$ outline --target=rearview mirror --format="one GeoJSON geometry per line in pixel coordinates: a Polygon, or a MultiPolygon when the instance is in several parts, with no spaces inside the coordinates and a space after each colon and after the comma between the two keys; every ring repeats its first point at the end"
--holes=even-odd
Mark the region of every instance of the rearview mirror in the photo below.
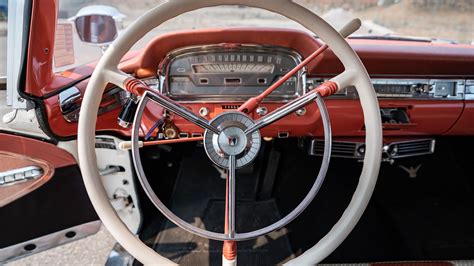
{"type": "Polygon", "coordinates": [[[107,44],[112,42],[117,36],[118,31],[117,30],[114,19],[112,17],[104,15],[90,15],[78,17],[75,21],[75,27],[81,41],[88,43],[95,44],[107,44]]]}
{"type": "Polygon", "coordinates": [[[114,7],[103,5],[92,5],[80,9],[76,15],[68,20],[74,22],[77,33],[81,41],[89,44],[101,46],[104,52],[107,46],[117,38],[118,34],[118,26],[121,26],[122,21],[126,16],[122,14],[114,7]]]}

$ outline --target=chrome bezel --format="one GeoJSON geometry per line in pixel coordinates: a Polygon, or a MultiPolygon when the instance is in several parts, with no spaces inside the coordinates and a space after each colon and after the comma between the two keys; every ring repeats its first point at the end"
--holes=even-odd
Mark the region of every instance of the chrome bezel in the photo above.
{"type": "MultiPolygon", "coordinates": [[[[212,45],[196,46],[189,46],[177,49],[174,50],[167,54],[163,62],[159,65],[163,66],[157,70],[157,74],[160,80],[160,93],[180,102],[191,103],[234,102],[242,102],[256,95],[241,95],[237,96],[231,95],[222,95],[218,94],[201,96],[197,95],[183,96],[185,95],[174,95],[170,93],[168,77],[169,69],[173,61],[180,58],[192,55],[203,54],[215,52],[230,51],[243,51],[269,53],[274,52],[285,53],[298,65],[302,60],[302,56],[295,51],[285,47],[269,45],[249,44],[234,44],[230,45],[224,44],[210,44],[212,45]]],[[[300,96],[306,93],[306,67],[304,67],[297,73],[296,86],[296,93],[291,95],[285,95],[271,96],[266,97],[265,102],[287,102],[300,96]]]]}
{"type": "MultiPolygon", "coordinates": [[[[391,94],[385,93],[387,94],[376,93],[379,100],[398,100],[402,99],[425,100],[453,100],[474,99],[474,93],[471,97],[465,94],[466,86],[470,80],[458,79],[413,79],[392,77],[394,78],[373,78],[371,79],[374,86],[382,84],[397,85],[423,84],[431,88],[426,95],[402,94],[397,94],[395,93],[391,94]],[[437,82],[451,82],[455,83],[455,91],[456,95],[445,97],[435,96],[432,87],[437,82]]],[[[337,93],[327,98],[329,99],[359,99],[355,87],[348,87],[342,89],[337,93]]],[[[319,78],[307,78],[308,86],[315,86],[329,79],[327,78],[319,78]]]]}
{"type": "MultiPolygon", "coordinates": [[[[246,143],[245,148],[241,155],[236,158],[236,169],[240,168],[253,162],[257,156],[261,145],[261,136],[259,131],[255,131],[247,136],[243,132],[250,126],[254,125],[254,121],[249,117],[241,112],[233,111],[223,112],[211,120],[210,123],[221,129],[221,127],[236,127],[241,129],[246,143]]],[[[206,130],[204,134],[204,144],[205,152],[213,163],[220,167],[224,168],[229,165],[229,154],[225,153],[219,144],[218,137],[220,136],[206,130]]]]}
{"type": "Polygon", "coordinates": [[[467,87],[470,86],[474,86],[474,80],[466,80],[465,85],[465,100],[474,100],[474,93],[467,93],[467,87]]]}

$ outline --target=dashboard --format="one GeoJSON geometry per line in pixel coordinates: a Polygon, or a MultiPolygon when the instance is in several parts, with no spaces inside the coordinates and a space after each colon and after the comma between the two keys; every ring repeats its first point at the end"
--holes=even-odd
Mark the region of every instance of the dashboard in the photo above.
{"type": "MultiPolygon", "coordinates": [[[[187,31],[167,34],[156,37],[142,50],[122,62],[119,67],[124,71],[142,80],[156,90],[179,102],[187,108],[209,120],[225,110],[238,108],[245,100],[261,92],[322,45],[318,39],[304,32],[281,29],[244,28],[240,29],[212,29],[187,31]]],[[[351,45],[362,59],[372,79],[379,100],[385,139],[420,138],[441,135],[474,135],[474,48],[470,45],[423,43],[404,41],[364,40],[348,40],[351,45]]],[[[343,71],[343,67],[331,51],[327,50],[267,98],[251,116],[257,119],[343,71]]],[[[341,139],[356,138],[360,140],[365,134],[364,123],[361,108],[355,88],[349,87],[326,99],[334,136],[341,139]]],[[[297,137],[304,136],[319,137],[323,134],[316,105],[308,105],[304,110],[300,110],[262,130],[262,135],[268,137],[297,137]]],[[[73,87],[56,93],[51,92],[43,99],[51,131],[63,138],[74,137],[77,131],[77,122],[70,118],[66,119],[61,109],[60,95],[74,88],[73,99],[67,103],[72,106],[80,106],[80,101],[88,80],[86,75],[83,80],[75,83],[73,87]]],[[[127,96],[118,90],[119,95],[111,93],[112,86],[103,101],[103,109],[98,116],[97,131],[115,132],[125,137],[130,135],[130,129],[119,127],[116,121],[127,96]]],[[[183,119],[172,115],[170,117],[178,137],[198,136],[202,134],[202,130],[183,119]]],[[[156,105],[149,105],[145,113],[142,129],[146,133],[166,111],[156,105]]]]}

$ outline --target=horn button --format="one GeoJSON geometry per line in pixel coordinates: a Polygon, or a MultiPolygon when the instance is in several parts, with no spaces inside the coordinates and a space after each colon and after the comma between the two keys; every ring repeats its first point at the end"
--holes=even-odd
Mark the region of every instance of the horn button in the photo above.
{"type": "Polygon", "coordinates": [[[254,124],[253,120],[243,113],[237,112],[225,112],[215,117],[210,123],[220,130],[219,135],[206,130],[204,136],[204,146],[207,154],[211,161],[224,168],[228,168],[228,159],[230,155],[236,155],[236,167],[239,168],[251,163],[255,158],[260,148],[261,143],[261,139],[259,131],[255,131],[247,136],[244,132],[246,129],[254,124]]]}
{"type": "Polygon", "coordinates": [[[248,142],[243,130],[236,126],[231,126],[224,128],[217,138],[217,144],[221,151],[227,155],[238,155],[244,151],[247,146],[248,142]]]}

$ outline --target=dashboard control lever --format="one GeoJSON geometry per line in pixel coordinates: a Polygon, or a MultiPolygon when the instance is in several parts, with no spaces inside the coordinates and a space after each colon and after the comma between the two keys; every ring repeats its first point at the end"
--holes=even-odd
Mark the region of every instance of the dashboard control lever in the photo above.
{"type": "Polygon", "coordinates": [[[134,96],[130,96],[132,97],[128,98],[119,115],[117,119],[118,124],[122,127],[125,128],[129,128],[133,120],[136,110],[137,110],[138,102],[134,96]]]}
{"type": "Polygon", "coordinates": [[[105,167],[107,168],[101,169],[99,170],[99,174],[102,176],[104,176],[112,174],[119,172],[123,172],[125,170],[122,167],[114,165],[109,165],[105,167]]]}
{"type": "Polygon", "coordinates": [[[145,135],[145,140],[147,140],[152,136],[153,132],[157,129],[157,136],[155,136],[159,139],[163,138],[162,134],[164,134],[160,131],[162,131],[162,127],[165,122],[165,118],[163,117],[159,118],[154,124],[148,131],[145,135]]]}

